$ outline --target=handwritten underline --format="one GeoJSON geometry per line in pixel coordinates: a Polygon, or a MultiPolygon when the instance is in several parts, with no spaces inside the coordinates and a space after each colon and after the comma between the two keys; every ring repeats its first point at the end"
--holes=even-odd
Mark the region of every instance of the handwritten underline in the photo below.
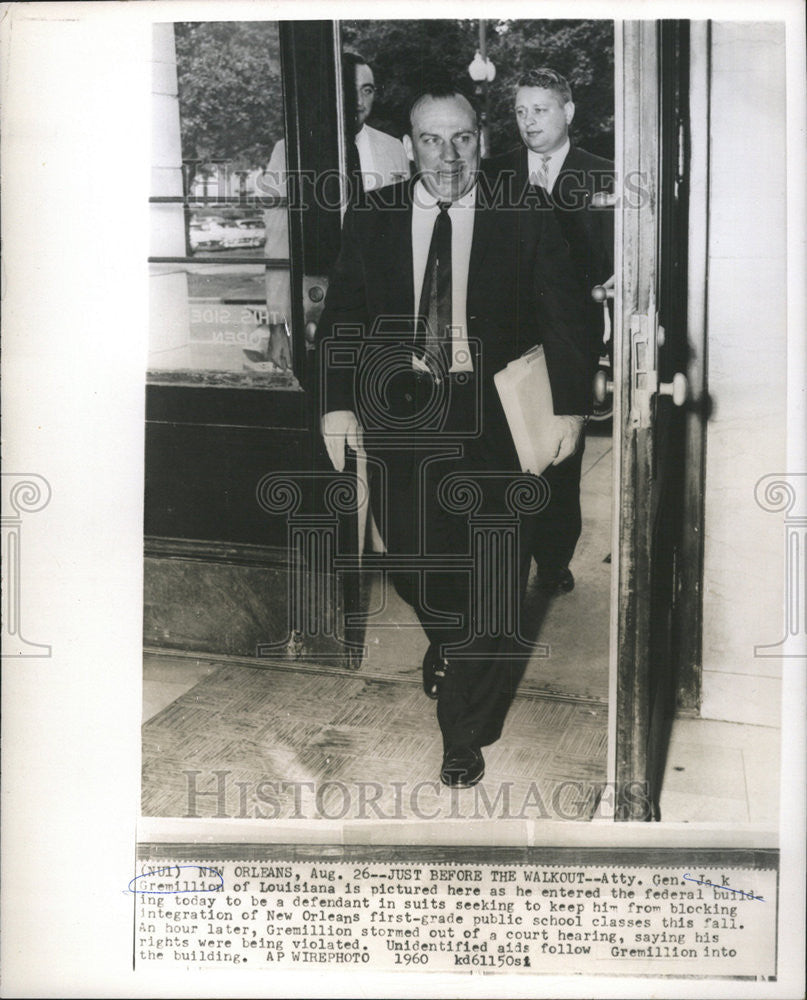
{"type": "Polygon", "coordinates": [[[732,888],[728,886],[718,886],[711,882],[698,880],[693,878],[688,874],[684,874],[683,877],[686,880],[692,881],[697,884],[711,886],[717,889],[726,890],[744,895],[756,900],[764,901],[764,898],[755,896],[751,893],[741,890],[732,888]]]}

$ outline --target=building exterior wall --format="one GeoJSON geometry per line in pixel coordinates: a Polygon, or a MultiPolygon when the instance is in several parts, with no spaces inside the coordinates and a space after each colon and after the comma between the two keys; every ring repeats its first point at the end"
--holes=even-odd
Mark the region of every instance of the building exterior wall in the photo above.
{"type": "MultiPolygon", "coordinates": [[[[155,196],[183,196],[182,163],[177,75],[173,24],[160,23],[153,26],[152,100],[153,122],[151,168],[151,193],[155,196]]],[[[190,327],[187,274],[180,265],[152,265],[150,276],[150,338],[149,367],[160,367],[162,355],[188,343],[190,327]]],[[[182,204],[161,204],[150,205],[151,239],[150,254],[156,257],[185,256],[184,213],[182,204]]]]}
{"type": "Polygon", "coordinates": [[[768,23],[714,23],[711,29],[710,175],[708,262],[708,387],[714,410],[707,426],[705,525],[702,717],[770,725],[779,725],[781,661],[754,656],[755,645],[776,643],[784,636],[784,532],[782,516],[764,511],[754,500],[755,483],[766,474],[785,472],[786,414],[786,226],[785,25],[768,23]]]}

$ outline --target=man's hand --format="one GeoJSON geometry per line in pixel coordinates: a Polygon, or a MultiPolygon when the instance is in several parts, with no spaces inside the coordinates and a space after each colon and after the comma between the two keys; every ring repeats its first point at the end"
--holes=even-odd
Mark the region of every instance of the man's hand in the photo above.
{"type": "Polygon", "coordinates": [[[341,410],[327,412],[322,416],[320,429],[331,461],[336,471],[343,472],[345,465],[345,444],[358,453],[363,453],[362,429],[353,411],[341,410]]]}
{"type": "Polygon", "coordinates": [[[289,338],[283,327],[276,325],[272,328],[270,326],[270,335],[268,349],[268,360],[275,364],[280,370],[284,371],[291,368],[291,354],[289,338]]]}
{"type": "Polygon", "coordinates": [[[558,446],[556,455],[551,464],[558,465],[577,451],[583,432],[585,421],[582,416],[572,415],[555,415],[556,431],[558,435],[558,446]]]}

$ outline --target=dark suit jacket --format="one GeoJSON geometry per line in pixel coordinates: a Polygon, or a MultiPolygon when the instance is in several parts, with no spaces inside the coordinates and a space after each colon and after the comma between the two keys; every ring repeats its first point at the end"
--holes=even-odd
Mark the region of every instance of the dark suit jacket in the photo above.
{"type": "MultiPolygon", "coordinates": [[[[608,160],[590,153],[572,144],[552,189],[549,200],[560,228],[569,248],[595,347],[600,345],[602,334],[602,307],[592,301],[589,294],[594,285],[603,284],[614,272],[614,242],[613,213],[611,209],[592,207],[594,193],[614,191],[614,164],[608,160]]],[[[529,204],[531,191],[533,208],[539,202],[529,184],[527,147],[521,146],[486,162],[485,171],[493,187],[498,182],[499,197],[513,204],[529,204]]]]}
{"type": "MultiPolygon", "coordinates": [[[[557,414],[584,414],[590,412],[592,374],[586,328],[568,250],[551,213],[539,219],[524,211],[502,212],[484,196],[484,184],[478,190],[468,281],[467,312],[469,340],[480,342],[473,366],[480,381],[485,434],[494,436],[515,456],[493,381],[493,374],[534,344],[543,342],[557,414]]],[[[326,301],[318,329],[322,397],[319,410],[354,409],[365,428],[371,423],[357,391],[367,370],[395,354],[410,365],[415,323],[411,232],[414,179],[369,193],[366,207],[349,210],[345,217],[341,251],[330,278],[326,301]],[[323,341],[330,341],[330,349],[323,353],[323,341]],[[345,346],[333,353],[334,342],[345,346]]]]}

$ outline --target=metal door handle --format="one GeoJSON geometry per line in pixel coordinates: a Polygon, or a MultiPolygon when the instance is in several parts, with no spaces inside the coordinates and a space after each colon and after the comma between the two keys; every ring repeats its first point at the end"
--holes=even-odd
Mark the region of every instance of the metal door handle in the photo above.
{"type": "Polygon", "coordinates": [[[613,381],[608,379],[606,372],[600,370],[594,375],[593,390],[594,400],[599,404],[604,403],[608,395],[613,393],[614,387],[613,381]]]}
{"type": "Polygon", "coordinates": [[[314,351],[316,344],[316,337],[317,327],[323,308],[328,281],[326,277],[322,276],[303,274],[303,302],[304,324],[304,335],[306,351],[314,351]]]}
{"type": "Polygon", "coordinates": [[[687,399],[688,391],[688,384],[686,375],[680,372],[674,374],[672,382],[668,383],[660,383],[658,387],[658,394],[671,396],[674,405],[678,407],[682,406],[687,399]]]}
{"type": "Polygon", "coordinates": [[[596,302],[601,303],[607,300],[613,300],[614,296],[614,286],[606,284],[597,284],[591,290],[591,297],[596,302]]]}

